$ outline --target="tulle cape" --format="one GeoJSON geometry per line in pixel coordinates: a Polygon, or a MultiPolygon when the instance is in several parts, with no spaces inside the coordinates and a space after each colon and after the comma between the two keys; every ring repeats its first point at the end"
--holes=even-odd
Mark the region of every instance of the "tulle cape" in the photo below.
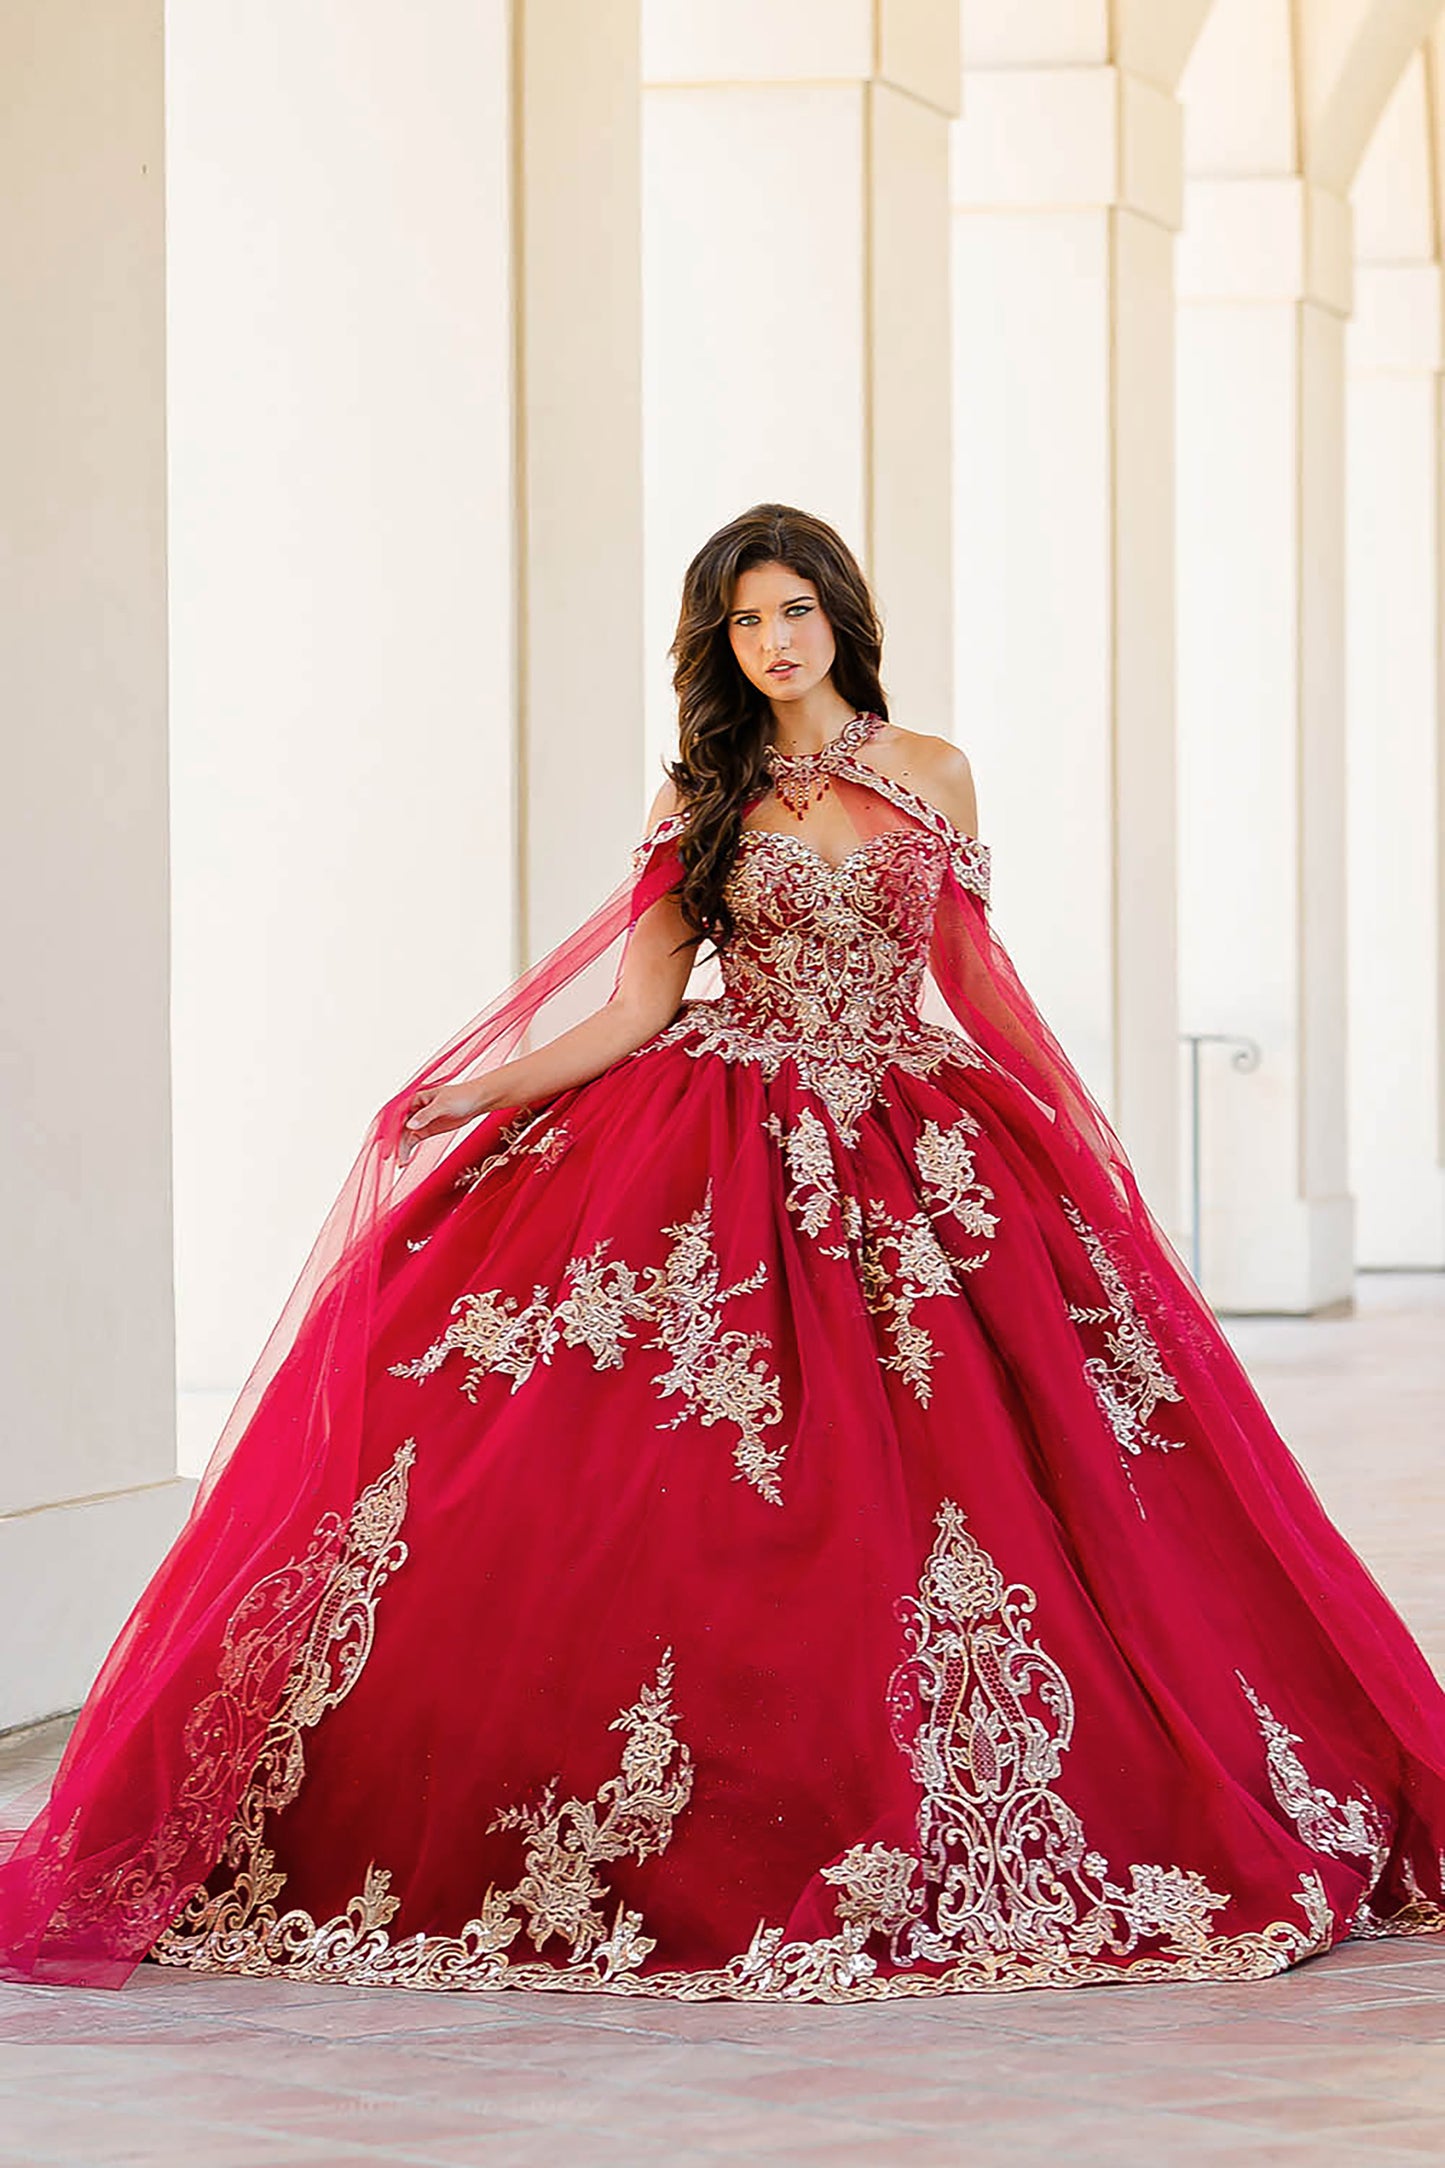
{"type": "MultiPolygon", "coordinates": [[[[368,1352],[383,1291],[382,1258],[401,1214],[455,1178],[454,1155],[490,1150],[517,1117],[505,1111],[423,1145],[403,1168],[396,1147],[416,1090],[482,1073],[547,1040],[608,996],[633,926],[678,881],[678,820],[666,820],[638,848],[631,873],[586,921],[421,1066],[378,1112],[293,1293],[224,1429],[187,1523],[119,1635],[83,1708],[47,1801],[28,1828],[4,1834],[0,1849],[0,1976],[118,1987],[217,1864],[269,1722],[310,1632],[357,1503],[368,1418],[368,1352]]],[[[833,780],[861,847],[890,827],[924,827],[946,845],[949,861],[935,921],[926,1000],[1049,1118],[1058,1184],[1087,1220],[1102,1228],[1160,1343],[1188,1371],[1190,1392],[1246,1512],[1298,1582],[1302,1563],[1325,1628],[1410,1755],[1439,1770],[1443,1745],[1424,1711],[1435,1704],[1432,1676],[1281,1445],[1234,1355],[1143,1199],[1117,1137],[1020,982],[986,910],[988,851],[907,789],[855,758],[833,780]]],[[[354,1664],[364,1662],[367,1612],[356,1606],[354,1664]]],[[[716,967],[702,966],[688,993],[706,995],[716,967]]]]}

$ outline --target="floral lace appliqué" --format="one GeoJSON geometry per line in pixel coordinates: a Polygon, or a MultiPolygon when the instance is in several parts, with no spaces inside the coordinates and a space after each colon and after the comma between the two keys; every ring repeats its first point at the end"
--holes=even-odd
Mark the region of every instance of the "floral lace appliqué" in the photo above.
{"type": "Polygon", "coordinates": [[[1105,1354],[1087,1359],[1083,1367],[1098,1406],[1118,1448],[1121,1465],[1133,1489],[1129,1458],[1137,1458],[1146,1447],[1163,1454],[1181,1449],[1181,1441],[1168,1438],[1149,1427],[1158,1403],[1182,1401],[1180,1388],[1165,1366],[1159,1346],[1141,1314],[1116,1260],[1071,1200],[1064,1196],[1060,1202],[1089,1257],[1106,1300],[1104,1305],[1069,1305],[1068,1314],[1073,1323],[1102,1329],[1105,1354]]]}
{"type": "Polygon", "coordinates": [[[304,1553],[258,1581],[235,1607],[224,1628],[214,1688],[195,1706],[184,1731],[185,1770],[172,1807],[143,1850],[88,1876],[75,1877],[57,1906],[54,1927],[104,1935],[106,1947],[123,1956],[143,1952],[176,1914],[176,1876],[187,1858],[214,1857],[222,1842],[246,1768],[255,1767],[247,1799],[259,1788],[274,1794],[283,1782],[298,1722],[312,1722],[349,1691],[369,1652],[378,1590],[407,1556],[399,1537],[416,1446],[408,1439],[385,1472],[361,1493],[346,1521],[333,1512],[321,1518],[304,1553]],[[287,1679],[276,1715],[266,1720],[282,1679],[287,1679]]]}
{"type": "Polygon", "coordinates": [[[781,1929],[763,1926],[726,1975],[735,1994],[845,2001],[902,1994],[1072,1985],[1115,1978],[1252,1979],[1275,1973],[1327,1942],[1333,1922],[1319,1877],[1305,1876],[1298,1893],[1305,1925],[1281,1920],[1256,1933],[1220,1934],[1214,1921],[1228,1901],[1196,1872],[1174,1866],[1131,1864],[1122,1883],[1089,1844],[1079,1816],[1054,1787],[1076,1723],[1069,1680],[1033,1635],[1034,1595],[1021,1584],[1008,1585],[951,1500],[943,1502],[917,1596],[902,1606],[909,1651],[890,1684],[894,1731],[920,1791],[915,1849],[858,1843],[823,1873],[837,1891],[835,1935],[789,1943],[781,1929]]]}
{"type": "Polygon", "coordinates": [[[803,1235],[817,1241],[829,1233],[822,1254],[853,1263],[866,1308],[882,1323],[893,1344],[881,1366],[902,1376],[922,1406],[931,1401],[935,1340],[915,1313],[925,1300],[956,1297],[963,1276],[984,1266],[999,1219],[991,1207],[993,1192],[978,1176],[974,1145],[981,1133],[977,1120],[963,1109],[949,1125],[926,1121],[913,1147],[923,1207],[904,1217],[874,1198],[861,1198],[841,1187],[828,1124],[805,1107],[789,1125],[774,1113],[765,1122],[767,1131],[782,1148],[788,1179],[784,1202],[803,1235]],[[941,1238],[936,1222],[951,1221],[959,1234],[979,1245],[971,1253],[941,1238]]]}
{"type": "Polygon", "coordinates": [[[782,1504],[780,1472],[788,1444],[768,1438],[783,1417],[780,1381],[761,1357],[771,1344],[768,1336],[724,1326],[726,1306],[766,1285],[764,1264],[733,1284],[724,1287],[713,1234],[711,1185],[700,1207],[686,1220],[662,1230],[671,1246],[663,1265],[640,1270],[610,1256],[607,1239],[567,1263],[558,1296],[539,1285],[526,1300],[492,1288],[459,1297],[446,1330],[415,1360],[390,1366],[392,1375],[421,1382],[436,1373],[453,1353],[467,1358],[459,1389],[473,1400],[487,1376],[505,1375],[517,1392],[560,1346],[586,1349],[598,1370],[617,1369],[644,1326],[653,1329],[642,1345],[671,1359],[654,1380],[659,1399],[681,1398],[683,1406],[664,1428],[675,1428],[691,1417],[707,1428],[721,1423],[735,1428],[734,1460],[738,1474],[771,1503],[782,1504]]]}
{"type": "MultiPolygon", "coordinates": [[[[263,1841],[260,1794],[238,1817],[229,1859],[235,1883],[216,1896],[201,1895],[155,1950],[163,1962],[205,1970],[435,1989],[580,1989],[651,1997],[855,2001],[940,1993],[1070,1986],[1119,1979],[1243,1980],[1267,1977],[1328,1943],[1334,1924],[1319,1876],[1303,1877],[1298,1898],[1305,1924],[1277,1920],[1258,1932],[1219,1933],[1215,1919],[1228,1900],[1191,1869],[1135,1863],[1116,1881],[1055,1784],[1073,1735],[1076,1708],[1067,1677],[1033,1634],[1033,1591],[1005,1580],[952,1501],[943,1501],[917,1593],[900,1606],[907,1648],[888,1689],[894,1732],[920,1794],[912,1846],[856,1842],[820,1871],[834,1895],[835,1933],[789,1942],[783,1928],[761,1922],[746,1949],[720,1968],[640,1970],[654,1946],[640,1914],[618,1905],[608,1926],[606,1865],[663,1852],[694,1792],[695,1770],[671,1705],[672,1661],[665,1655],[654,1683],[611,1724],[626,1737],[620,1768],[593,1796],[502,1809],[490,1826],[518,1830],[524,1839],[523,1873],[512,1887],[492,1890],[457,1935],[418,1933],[394,1942],[388,1927],[399,1906],[386,1871],[373,1866],[347,1909],[319,1926],[306,1911],[276,1912],[282,1880],[263,1841]],[[538,1952],[557,1939],[567,1946],[565,1964],[513,1957],[523,1927],[538,1952]]],[[[333,1705],[327,1665],[299,1664],[282,1725],[291,1743],[282,1797],[301,1783],[303,1712],[333,1705]]]]}
{"type": "Polygon", "coordinates": [[[648,1047],[679,1042],[692,1053],[757,1064],[769,1081],[791,1061],[803,1088],[818,1099],[845,1144],[852,1144],[890,1066],[928,1077],[945,1065],[978,1066],[983,1058],[962,1035],[922,1023],[918,1011],[933,915],[948,856],[938,839],[918,829],[886,831],[832,864],[798,838],[771,830],[746,829],[726,889],[736,928],[721,957],[725,993],[716,1001],[695,1001],[648,1047]]]}
{"type": "Polygon", "coordinates": [[[570,1127],[566,1122],[552,1122],[547,1114],[524,1108],[518,1112],[500,1133],[492,1151],[476,1164],[462,1171],[456,1178],[455,1187],[463,1191],[473,1190],[498,1168],[522,1156],[534,1159],[540,1169],[555,1166],[565,1154],[572,1141],[570,1127]]]}
{"type": "Polygon", "coordinates": [[[1278,1804],[1294,1823],[1303,1843],[1326,1856],[1359,1858],[1369,1865],[1372,1889],[1386,1865],[1391,1841],[1382,1814],[1374,1802],[1364,1795],[1340,1801],[1326,1788],[1313,1782],[1297,1750],[1303,1741],[1278,1719],[1240,1672],[1235,1675],[1256,1716],[1266,1747],[1266,1764],[1271,1788],[1278,1804]]]}
{"type": "MultiPolygon", "coordinates": [[[[1394,1832],[1378,1805],[1365,1793],[1341,1799],[1312,1779],[1298,1750],[1303,1741],[1276,1716],[1240,1672],[1235,1675],[1254,1712],[1265,1744],[1267,1774],[1276,1802],[1293,1823],[1303,1843],[1323,1856],[1360,1860],[1368,1873],[1368,1882],[1349,1929],[1358,1938],[1438,1933],[1445,1929],[1445,1905],[1424,1890],[1412,1861],[1401,1858],[1391,1871],[1406,1893],[1403,1904],[1397,1898],[1378,1909],[1376,1901],[1390,1861],[1394,1832]]],[[[1437,1891],[1445,1892],[1445,1858],[1435,1861],[1437,1891]]]]}
{"type": "Polygon", "coordinates": [[[864,1299],[893,1342],[892,1352],[881,1358],[881,1366],[902,1376],[921,1405],[928,1406],[932,1396],[932,1373],[936,1352],[932,1336],[914,1314],[918,1305],[929,1298],[955,1298],[959,1291],[959,1276],[982,1265],[984,1257],[956,1258],[941,1244],[931,1219],[921,1210],[905,1219],[872,1202],[864,1205],[860,1217],[847,1215],[854,1237],[864,1299]]]}
{"type": "Polygon", "coordinates": [[[288,1756],[279,1782],[274,1758],[251,1784],[228,1841],[226,1858],[234,1879],[215,1896],[201,1892],[153,1951],[162,1964],[249,1975],[283,1971],[292,1978],[436,1989],[567,1984],[594,1989],[629,1981],[656,1944],[643,1931],[642,1916],[619,1903],[608,1921],[605,1867],[621,1859],[643,1860],[666,1849],[695,1781],[690,1753],[678,1740],[671,1700],[673,1660],[667,1650],[652,1683],[608,1727],[625,1735],[618,1771],[589,1799],[570,1797],[558,1804],[554,1785],[535,1806],[508,1806],[492,1817],[491,1830],[517,1830],[523,1837],[523,1873],[511,1888],[489,1889],[480,1912],[457,1936],[414,1935],[394,1942],[387,1929],[399,1908],[388,1871],[371,1866],[361,1891],[341,1914],[321,1923],[299,1907],[280,1915],[276,1901],[285,1885],[264,1838],[265,1816],[296,1795],[305,1772],[301,1735],[333,1701],[326,1668],[299,1669],[285,1714],[288,1756]],[[567,1946],[567,1967],[514,1961],[508,1953],[524,1929],[535,1951],[558,1939],[567,1946]]]}
{"type": "MultiPolygon", "coordinates": [[[[989,1243],[998,1231],[998,1214],[991,1208],[995,1192],[978,1177],[974,1144],[982,1133],[977,1119],[962,1108],[947,1127],[933,1120],[924,1123],[914,1147],[914,1157],[932,1217],[951,1217],[965,1235],[989,1243]]],[[[970,1261],[969,1270],[984,1259],[970,1261]]]]}
{"type": "Polygon", "coordinates": [[[801,1233],[816,1240],[833,1221],[840,1208],[841,1196],[828,1127],[814,1111],[804,1107],[788,1128],[777,1114],[769,1116],[764,1126],[770,1136],[782,1147],[789,1185],[785,1193],[785,1208],[796,1217],[801,1233]]]}

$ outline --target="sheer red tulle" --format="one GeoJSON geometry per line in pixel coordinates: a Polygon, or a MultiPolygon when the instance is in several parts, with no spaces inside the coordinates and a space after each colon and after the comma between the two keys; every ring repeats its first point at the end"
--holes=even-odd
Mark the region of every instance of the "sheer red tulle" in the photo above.
{"type": "Polygon", "coordinates": [[[852,1996],[1267,1973],[1347,1935],[1444,1926],[1445,1701],[1401,1621],[1325,1515],[1142,1199],[1117,1139],[1020,984],[985,912],[986,853],[860,758],[834,780],[859,842],[832,867],[798,837],[748,845],[737,875],[738,940],[667,1031],[592,1084],[395,1159],[401,1118],[416,1086],[470,1074],[551,1036],[612,982],[629,928],[677,879],[673,823],[648,839],[631,883],[416,1075],[382,1112],[209,1469],[193,1515],[100,1672],[46,1806],[0,1870],[0,1969],[10,1976],[117,1985],[143,1956],[200,1968],[436,1987],[552,1986],[673,1995],[852,1996]]]}
{"type": "MultiPolygon", "coordinates": [[[[222,1432],[186,1524],[110,1651],[76,1723],[44,1809],[25,1829],[0,1835],[0,1974],[118,1987],[217,1856],[363,1484],[361,1469],[380,1266],[395,1219],[438,1182],[438,1169],[462,1147],[457,1134],[424,1141],[404,1168],[396,1154],[402,1125],[416,1090],[487,1072],[564,1029],[612,990],[628,930],[676,880],[675,863],[666,852],[639,866],[581,926],[440,1048],[378,1112],[288,1302],[222,1432]],[[268,1594],[260,1641],[246,1642],[236,1611],[276,1569],[289,1577],[268,1594]]],[[[466,1145],[484,1152],[508,1123],[504,1112],[477,1124],[466,1145]]]]}

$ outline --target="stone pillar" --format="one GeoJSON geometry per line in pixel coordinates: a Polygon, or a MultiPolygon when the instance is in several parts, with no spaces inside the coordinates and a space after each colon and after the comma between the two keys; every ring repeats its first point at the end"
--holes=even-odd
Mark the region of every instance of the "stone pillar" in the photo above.
{"type": "Polygon", "coordinates": [[[1445,805],[1442,754],[1442,296],[1433,204],[1432,109],[1422,59],[1408,73],[1383,119],[1355,186],[1356,308],[1348,339],[1348,827],[1350,1123],[1352,1185],[1358,1201],[1358,1258],[1364,1266],[1445,1268],[1445,805]]]}
{"type": "Polygon", "coordinates": [[[7,299],[0,362],[3,576],[0,580],[0,678],[6,690],[7,778],[0,800],[0,999],[0,1120],[5,1138],[0,1271],[0,1372],[5,1382],[4,1448],[0,1448],[0,1729],[74,1706],[183,1514],[191,1487],[175,1479],[168,1020],[163,12],[159,1],[16,0],[0,16],[0,287],[7,299]]]}
{"type": "Polygon", "coordinates": [[[199,1466],[282,1301],[373,1111],[422,1056],[622,877],[640,816],[640,476],[637,0],[600,0],[582,13],[558,0],[438,0],[414,16],[375,0],[334,8],[283,0],[194,0],[170,18],[172,647],[174,683],[178,1308],[183,1442],[199,1466]]]}
{"type": "Polygon", "coordinates": [[[1191,180],[1180,257],[1179,376],[1179,551],[1182,1015],[1186,1029],[1249,1034],[1263,1050],[1257,1073],[1241,1076],[1221,1053],[1206,1061],[1204,1275],[1209,1296],[1227,1311],[1314,1312],[1347,1302],[1352,1284],[1353,1211],[1347,1181],[1344,788],[1344,330],[1350,306],[1350,216],[1344,200],[1296,176],[1191,180]]]}
{"type": "Polygon", "coordinates": [[[519,797],[522,808],[519,955],[529,962],[568,932],[624,876],[643,813],[641,275],[640,0],[515,0],[518,67],[517,237],[519,705],[519,797]]]}
{"type": "Polygon", "coordinates": [[[1173,648],[1173,245],[1183,181],[1179,105],[1160,83],[1104,62],[1049,66],[1015,64],[1024,18],[1002,21],[1010,66],[968,68],[953,157],[956,715],[955,734],[976,760],[984,825],[996,847],[997,917],[1028,984],[1114,1119],[1161,1219],[1176,1221],[1179,1051],[1176,1036],[1173,648]]]}
{"type": "Polygon", "coordinates": [[[896,720],[924,732],[951,735],[947,133],[958,91],[957,0],[739,0],[727,9],[697,7],[692,0],[652,0],[644,21],[644,297],[648,762],[652,778],[672,745],[675,714],[667,656],[685,563],[711,530],[756,500],[790,501],[834,523],[866,563],[886,618],[885,680],[896,720]]]}

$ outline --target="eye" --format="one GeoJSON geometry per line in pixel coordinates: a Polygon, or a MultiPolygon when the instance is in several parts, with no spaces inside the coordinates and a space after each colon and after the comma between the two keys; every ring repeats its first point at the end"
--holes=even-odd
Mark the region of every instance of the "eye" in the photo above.
{"type": "Polygon", "coordinates": [[[757,623],[757,617],[753,612],[736,616],[733,620],[734,626],[740,628],[747,628],[757,623]]]}
{"type": "Polygon", "coordinates": [[[814,607],[811,603],[804,602],[789,606],[787,614],[791,616],[806,614],[814,607]]]}

